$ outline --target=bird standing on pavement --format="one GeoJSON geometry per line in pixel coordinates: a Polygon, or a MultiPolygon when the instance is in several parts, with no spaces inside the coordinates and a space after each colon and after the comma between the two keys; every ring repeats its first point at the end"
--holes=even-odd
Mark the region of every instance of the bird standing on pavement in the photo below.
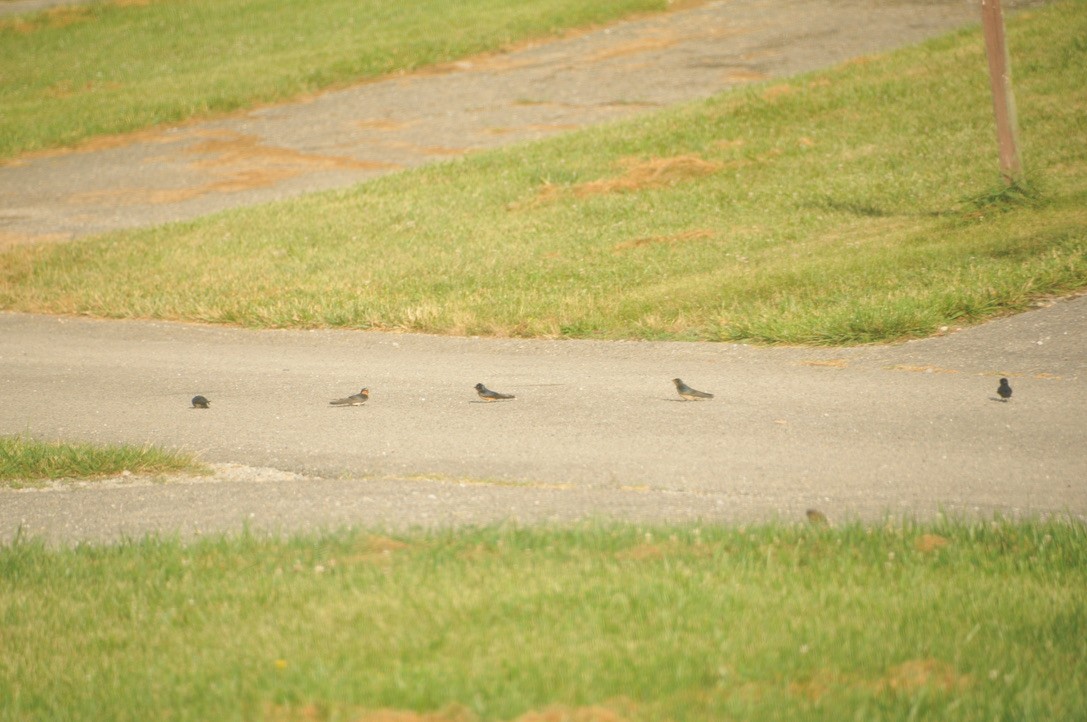
{"type": "Polygon", "coordinates": [[[688,386],[680,378],[674,378],[673,382],[679,395],[685,400],[695,400],[713,398],[713,394],[696,390],[688,386]]]}
{"type": "Polygon", "coordinates": [[[1001,401],[1008,401],[1012,395],[1012,388],[1011,388],[1007,378],[1001,378],[997,391],[997,393],[1000,397],[1001,401]]]}
{"type": "Polygon", "coordinates": [[[474,387],[481,399],[487,402],[499,400],[514,399],[515,395],[505,394],[490,390],[481,383],[477,383],[474,387]]]}
{"type": "Polygon", "coordinates": [[[191,402],[193,408],[206,409],[210,407],[210,402],[207,398],[202,395],[198,395],[193,398],[191,402]]]}
{"type": "Polygon", "coordinates": [[[343,406],[359,406],[365,403],[369,397],[369,388],[362,388],[360,392],[347,397],[330,401],[330,405],[343,406]]]}

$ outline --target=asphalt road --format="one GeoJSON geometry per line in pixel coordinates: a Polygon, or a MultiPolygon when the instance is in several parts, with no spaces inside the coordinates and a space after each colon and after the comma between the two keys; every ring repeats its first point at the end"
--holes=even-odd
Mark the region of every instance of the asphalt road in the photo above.
{"type": "Polygon", "coordinates": [[[0,539],[22,531],[56,540],[108,539],[154,531],[194,534],[241,528],[283,531],[349,523],[397,527],[499,521],[566,521],[591,517],[648,520],[751,521],[775,517],[798,520],[813,505],[837,521],[897,515],[1087,515],[1087,297],[939,337],[892,346],[839,349],[761,348],[727,344],[510,340],[331,331],[260,331],[151,322],[116,322],[0,314],[0,434],[32,433],[35,437],[158,444],[195,451],[206,461],[227,464],[216,479],[152,484],[134,480],[39,491],[0,491],[0,539]],[[717,397],[705,402],[681,402],[669,380],[677,376],[717,397]],[[363,407],[331,407],[328,402],[367,385],[372,399],[363,407]],[[481,403],[471,387],[478,382],[518,397],[508,402],[481,403]],[[1001,403],[994,392],[1000,376],[1011,378],[1014,400],[1001,403]],[[213,401],[209,410],[191,410],[189,400],[199,392],[213,401]]]}
{"type": "MultiPolygon", "coordinates": [[[[214,478],[162,482],[132,478],[21,491],[0,490],[0,541],[22,533],[58,542],[110,540],[152,532],[194,535],[249,528],[275,532],[348,524],[407,526],[583,519],[750,521],[774,517],[800,519],[805,508],[818,506],[835,521],[896,515],[1087,514],[1087,406],[1084,401],[1087,301],[1079,299],[950,335],[903,345],[846,349],[771,349],[722,344],[565,342],[451,338],[328,331],[254,331],[160,323],[113,322],[0,314],[0,433],[113,442],[149,442],[192,450],[217,467],[214,478]],[[670,382],[675,375],[718,396],[706,402],[679,402],[670,382]],[[478,382],[518,396],[511,402],[478,404],[471,386],[478,382]],[[364,386],[373,398],[362,408],[333,408],[327,402],[364,386]],[[1009,376],[1016,394],[1009,404],[994,400],[998,377],[1009,376]],[[190,410],[189,399],[198,392],[212,399],[211,410],[190,410]]],[[[145,226],[355,183],[403,168],[640,113],[755,80],[785,76],[918,41],[978,19],[977,5],[943,0],[817,1],[726,0],[603,28],[567,38],[203,123],[153,130],[68,151],[19,158],[0,167],[0,244],[66,240],[110,229],[145,226]]],[[[42,0],[26,0],[0,9],[43,7],[42,0]]]]}

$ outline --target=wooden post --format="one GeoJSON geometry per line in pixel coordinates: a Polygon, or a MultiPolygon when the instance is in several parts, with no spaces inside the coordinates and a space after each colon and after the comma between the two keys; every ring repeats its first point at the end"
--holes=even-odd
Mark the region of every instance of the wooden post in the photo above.
{"type": "Polygon", "coordinates": [[[982,20],[987,53],[999,151],[1000,168],[1002,176],[1009,185],[1013,183],[1021,176],[1022,168],[1018,148],[1016,111],[1010,76],[1010,63],[1005,38],[1003,16],[999,0],[981,0],[982,20]]]}

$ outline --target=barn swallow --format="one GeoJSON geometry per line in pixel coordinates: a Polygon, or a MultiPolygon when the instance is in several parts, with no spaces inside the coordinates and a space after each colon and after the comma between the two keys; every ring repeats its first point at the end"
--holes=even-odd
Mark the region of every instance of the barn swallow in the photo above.
{"type": "Polygon", "coordinates": [[[814,509],[808,509],[806,512],[806,516],[809,522],[813,525],[827,525],[828,523],[827,517],[821,511],[814,509]]]}
{"type": "Polygon", "coordinates": [[[1012,395],[1012,389],[1010,386],[1007,378],[1001,378],[997,391],[997,393],[1000,397],[1001,401],[1008,401],[1012,395]]]}
{"type": "Polygon", "coordinates": [[[512,399],[516,397],[513,395],[505,394],[490,390],[481,383],[477,383],[474,387],[481,399],[487,402],[499,400],[512,399]]]}
{"type": "Polygon", "coordinates": [[[680,378],[675,378],[673,381],[680,396],[685,400],[695,400],[707,398],[713,398],[713,394],[696,390],[688,386],[680,378]]]}
{"type": "Polygon", "coordinates": [[[192,408],[206,409],[210,407],[210,402],[207,398],[202,395],[198,395],[192,398],[192,408]]]}
{"type": "Polygon", "coordinates": [[[357,406],[361,405],[367,401],[369,397],[369,388],[362,388],[359,393],[340,399],[329,401],[330,405],[343,406],[357,406]]]}

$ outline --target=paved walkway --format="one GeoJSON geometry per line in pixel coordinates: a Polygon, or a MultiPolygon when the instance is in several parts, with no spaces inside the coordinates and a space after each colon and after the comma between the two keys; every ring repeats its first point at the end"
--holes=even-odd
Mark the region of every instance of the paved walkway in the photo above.
{"type": "Polygon", "coordinates": [[[355,184],[397,170],[634,115],[671,104],[704,97],[747,82],[799,73],[928,38],[979,19],[979,8],[973,3],[945,0],[728,0],[623,23],[560,41],[534,45],[512,53],[483,57],[317,96],[298,103],[264,108],[210,122],[156,130],[91,142],[76,152],[40,153],[0,167],[0,245],[38,239],[61,240],[111,230],[188,219],[225,209],[355,184]]]}

